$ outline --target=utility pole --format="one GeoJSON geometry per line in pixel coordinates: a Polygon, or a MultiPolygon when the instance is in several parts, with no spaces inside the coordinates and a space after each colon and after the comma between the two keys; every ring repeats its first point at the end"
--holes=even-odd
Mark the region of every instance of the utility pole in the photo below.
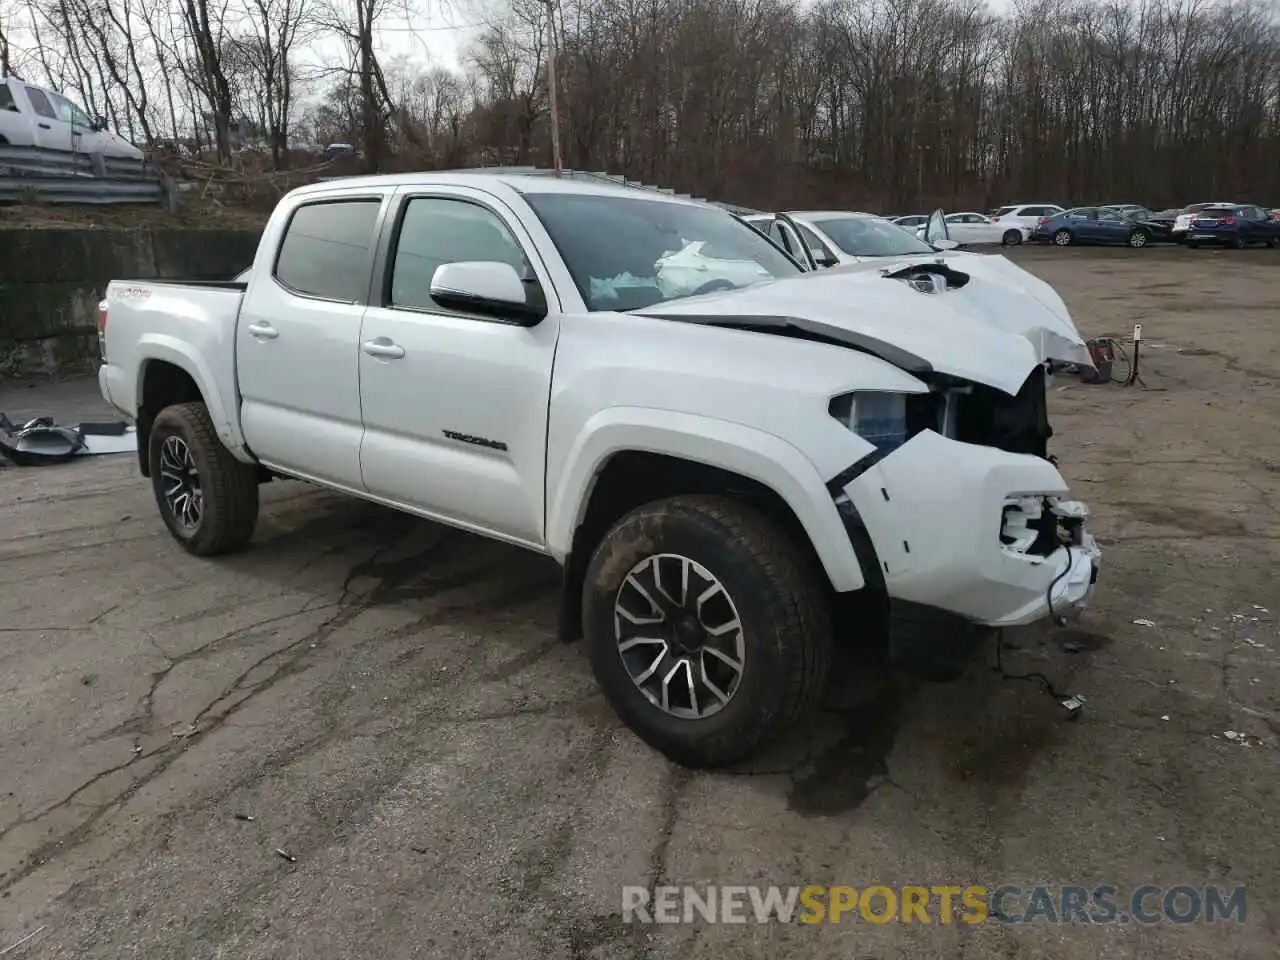
{"type": "Polygon", "coordinates": [[[552,150],[554,175],[560,178],[562,170],[560,139],[557,84],[556,53],[555,0],[547,0],[548,24],[548,48],[547,63],[552,150]]]}

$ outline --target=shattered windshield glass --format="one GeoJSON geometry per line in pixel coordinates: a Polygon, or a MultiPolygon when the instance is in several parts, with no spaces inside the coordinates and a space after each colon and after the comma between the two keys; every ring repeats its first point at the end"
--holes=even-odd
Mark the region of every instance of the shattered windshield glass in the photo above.
{"type": "Polygon", "coordinates": [[[652,199],[594,194],[547,193],[524,196],[545,226],[590,310],[630,310],[692,295],[742,287],[773,279],[801,275],[802,269],[758,232],[723,211],[709,207],[652,199]]]}

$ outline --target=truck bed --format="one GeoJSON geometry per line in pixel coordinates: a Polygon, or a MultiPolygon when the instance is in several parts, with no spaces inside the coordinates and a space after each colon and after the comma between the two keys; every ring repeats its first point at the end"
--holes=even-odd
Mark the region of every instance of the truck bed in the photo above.
{"type": "Polygon", "coordinates": [[[150,365],[170,364],[203,385],[205,400],[220,438],[232,450],[242,447],[237,408],[235,344],[236,327],[246,282],[214,280],[178,281],[159,280],[114,280],[109,284],[104,299],[105,319],[99,314],[104,356],[99,378],[104,394],[119,411],[132,419],[137,413],[150,365]]]}

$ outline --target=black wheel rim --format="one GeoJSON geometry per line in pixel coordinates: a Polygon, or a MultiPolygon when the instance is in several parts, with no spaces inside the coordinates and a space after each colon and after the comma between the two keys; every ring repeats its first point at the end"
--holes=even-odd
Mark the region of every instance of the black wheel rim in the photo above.
{"type": "Polygon", "coordinates": [[[186,534],[193,534],[198,530],[203,516],[203,497],[198,470],[194,457],[185,441],[176,434],[164,438],[160,452],[160,475],[163,499],[174,520],[186,534]]]}
{"type": "Polygon", "coordinates": [[[656,708],[677,719],[695,720],[713,716],[730,703],[740,687],[745,665],[745,639],[737,608],[724,585],[704,566],[679,554],[658,554],[646,558],[632,568],[617,591],[614,607],[615,637],[619,656],[633,684],[656,708]]]}

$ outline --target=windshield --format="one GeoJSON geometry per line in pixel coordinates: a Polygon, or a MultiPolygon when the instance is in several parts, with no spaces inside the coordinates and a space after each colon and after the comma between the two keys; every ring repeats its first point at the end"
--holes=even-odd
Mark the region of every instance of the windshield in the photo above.
{"type": "Polygon", "coordinates": [[[841,251],[851,256],[874,257],[904,256],[935,253],[934,248],[895,225],[868,217],[849,216],[814,220],[813,224],[829,237],[841,251]]]}
{"type": "Polygon", "coordinates": [[[525,195],[526,200],[543,223],[590,310],[629,310],[702,293],[736,288],[771,279],[802,275],[802,269],[756,230],[717,208],[652,199],[605,195],[552,193],[525,195]]]}

